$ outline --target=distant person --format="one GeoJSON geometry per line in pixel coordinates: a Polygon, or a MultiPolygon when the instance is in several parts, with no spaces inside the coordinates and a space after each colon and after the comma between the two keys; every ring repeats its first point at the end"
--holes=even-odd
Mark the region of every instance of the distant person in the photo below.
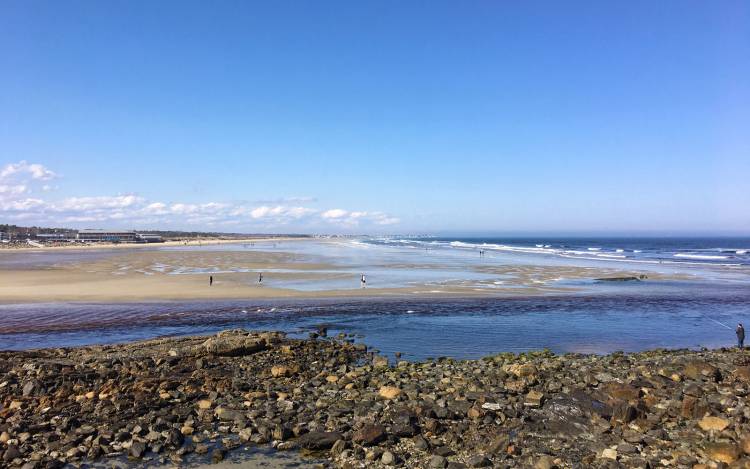
{"type": "Polygon", "coordinates": [[[259,272],[258,283],[262,283],[263,279],[263,276],[262,271],[260,274],[259,272]]]}
{"type": "Polygon", "coordinates": [[[745,334],[744,327],[741,322],[737,324],[736,331],[735,331],[737,336],[738,344],[738,348],[743,349],[744,347],[744,342],[745,334]]]}
{"type": "Polygon", "coordinates": [[[213,276],[210,276],[209,279],[209,286],[212,286],[213,282],[213,276]]]}
{"type": "Polygon", "coordinates": [[[366,278],[364,274],[362,274],[361,277],[361,288],[365,288],[366,286],[366,278]]]}

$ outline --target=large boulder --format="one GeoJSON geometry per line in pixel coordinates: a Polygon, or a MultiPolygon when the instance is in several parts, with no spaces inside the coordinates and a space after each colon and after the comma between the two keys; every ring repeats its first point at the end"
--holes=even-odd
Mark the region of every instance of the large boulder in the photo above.
{"type": "Polygon", "coordinates": [[[218,336],[210,338],[203,343],[202,346],[205,352],[212,355],[223,356],[240,356],[255,353],[266,349],[268,345],[265,339],[260,337],[243,335],[226,335],[224,336],[218,336]]]}

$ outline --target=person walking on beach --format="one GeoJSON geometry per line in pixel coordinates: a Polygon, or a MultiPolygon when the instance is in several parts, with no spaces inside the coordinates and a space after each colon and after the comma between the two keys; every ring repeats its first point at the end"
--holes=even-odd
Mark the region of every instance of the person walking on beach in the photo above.
{"type": "Polygon", "coordinates": [[[209,286],[212,286],[213,282],[213,276],[209,276],[209,286]]]}
{"type": "Polygon", "coordinates": [[[743,325],[739,322],[736,328],[736,334],[738,342],[738,346],[739,350],[744,348],[744,343],[745,333],[743,325]]]}
{"type": "Polygon", "coordinates": [[[263,275],[262,272],[259,272],[258,282],[259,284],[262,283],[263,279],[263,275]]]}
{"type": "Polygon", "coordinates": [[[361,277],[361,288],[365,288],[366,286],[366,278],[364,274],[362,274],[361,277]]]}

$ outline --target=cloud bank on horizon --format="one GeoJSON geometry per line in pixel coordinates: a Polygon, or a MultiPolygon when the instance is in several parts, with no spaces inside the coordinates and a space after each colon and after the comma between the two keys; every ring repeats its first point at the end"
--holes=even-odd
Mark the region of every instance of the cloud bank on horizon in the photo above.
{"type": "Polygon", "coordinates": [[[41,164],[22,161],[6,164],[0,171],[0,216],[8,223],[63,227],[96,227],[105,228],[118,227],[230,231],[237,230],[281,231],[285,230],[322,231],[380,230],[401,222],[398,218],[379,211],[360,211],[337,208],[323,209],[309,206],[317,200],[311,197],[293,197],[252,202],[206,202],[200,203],[168,202],[149,200],[136,194],[81,196],[54,198],[55,186],[50,185],[52,181],[61,179],[60,175],[41,164]]]}

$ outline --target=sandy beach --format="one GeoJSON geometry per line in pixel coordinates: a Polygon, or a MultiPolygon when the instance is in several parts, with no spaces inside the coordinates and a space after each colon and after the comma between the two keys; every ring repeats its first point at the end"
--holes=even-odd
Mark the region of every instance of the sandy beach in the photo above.
{"type": "MultiPolygon", "coordinates": [[[[325,249],[341,249],[325,242],[299,239],[285,240],[281,247],[275,248],[280,239],[256,241],[251,250],[245,242],[217,240],[202,246],[174,244],[151,249],[129,246],[100,246],[74,251],[67,248],[0,253],[0,302],[66,302],[77,301],[117,302],[157,300],[352,297],[373,296],[431,296],[533,295],[576,291],[578,287],[559,284],[558,280],[563,278],[573,282],[596,278],[637,277],[644,273],[630,269],[600,268],[565,265],[504,264],[476,265],[447,265],[429,257],[419,262],[396,262],[386,259],[367,260],[371,265],[355,266],[343,264],[325,249]],[[359,280],[359,269],[383,272],[362,289],[359,280]],[[257,282],[262,271],[263,283],[257,282]],[[209,286],[209,277],[213,277],[213,284],[209,286]]],[[[649,279],[678,277],[649,273],[649,279]]]]}

